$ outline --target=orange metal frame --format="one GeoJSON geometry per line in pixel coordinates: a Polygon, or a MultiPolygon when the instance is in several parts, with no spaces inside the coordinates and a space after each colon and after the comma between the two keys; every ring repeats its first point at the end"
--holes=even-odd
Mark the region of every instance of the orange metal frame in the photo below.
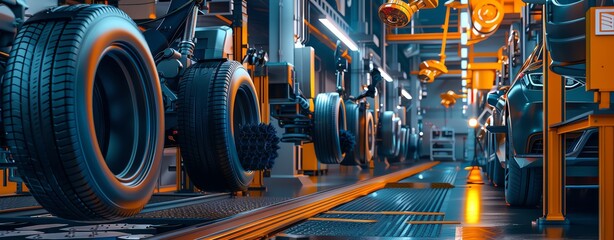
{"type": "MultiPolygon", "coordinates": [[[[555,222],[565,222],[565,196],[564,192],[565,168],[563,150],[564,134],[596,127],[599,132],[599,226],[599,239],[614,239],[614,187],[614,147],[614,114],[592,114],[581,120],[553,126],[563,120],[564,103],[561,98],[564,93],[561,77],[556,75],[549,71],[549,54],[545,54],[544,74],[548,78],[545,82],[544,108],[546,112],[547,119],[544,123],[548,130],[544,137],[544,143],[547,147],[544,157],[544,215],[541,222],[550,223],[555,222]]],[[[610,76],[614,70],[614,65],[611,60],[611,51],[607,50],[614,39],[614,35],[595,35],[596,9],[614,9],[613,7],[603,7],[601,8],[591,8],[587,13],[587,86],[587,90],[595,91],[595,102],[599,103],[600,108],[610,108],[610,95],[613,90],[610,76]]]]}

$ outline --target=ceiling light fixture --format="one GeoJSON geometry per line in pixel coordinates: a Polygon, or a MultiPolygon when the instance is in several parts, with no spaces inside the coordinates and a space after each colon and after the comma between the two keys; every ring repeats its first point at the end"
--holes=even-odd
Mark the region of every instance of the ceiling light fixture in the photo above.
{"type": "Polygon", "coordinates": [[[323,24],[340,40],[345,44],[346,44],[349,49],[353,51],[358,51],[358,46],[344,33],[331,21],[326,18],[322,18],[318,20],[323,24]]]}

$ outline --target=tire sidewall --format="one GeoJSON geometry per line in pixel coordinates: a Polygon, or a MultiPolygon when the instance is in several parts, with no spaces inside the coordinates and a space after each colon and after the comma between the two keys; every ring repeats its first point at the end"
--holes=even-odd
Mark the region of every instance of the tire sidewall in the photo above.
{"type": "Polygon", "coordinates": [[[234,69],[230,78],[227,106],[227,117],[225,118],[229,127],[229,134],[225,135],[228,148],[229,166],[232,168],[233,176],[240,184],[239,188],[247,188],[254,176],[254,172],[244,170],[240,161],[234,137],[236,129],[234,129],[234,120],[235,122],[234,109],[238,93],[241,88],[248,88],[251,96],[252,110],[255,114],[250,116],[249,122],[256,123],[260,123],[260,110],[258,104],[259,102],[255,91],[255,87],[248,72],[241,66],[234,69]]]}
{"type": "Polygon", "coordinates": [[[394,131],[394,113],[390,111],[386,111],[382,113],[382,117],[380,118],[381,124],[382,152],[384,156],[389,156],[393,155],[396,147],[396,134],[394,131]]]}
{"type": "Polygon", "coordinates": [[[85,164],[81,172],[88,174],[89,181],[96,186],[93,190],[97,192],[97,196],[103,196],[103,201],[108,201],[120,208],[134,208],[134,201],[144,206],[149,199],[157,181],[163,149],[164,129],[164,118],[160,84],[158,79],[157,72],[153,71],[146,72],[144,77],[151,80],[149,89],[146,89],[150,97],[147,102],[154,105],[156,109],[151,109],[157,117],[152,123],[157,132],[148,133],[152,142],[149,147],[154,149],[149,157],[153,159],[150,166],[146,166],[139,183],[127,186],[118,181],[107,165],[97,143],[93,121],[93,106],[94,78],[98,63],[103,55],[106,48],[117,42],[122,42],[140,55],[144,69],[155,70],[155,63],[143,36],[132,22],[118,15],[104,17],[104,22],[99,20],[90,23],[78,49],[78,58],[75,78],[77,91],[75,100],[76,112],[86,113],[77,115],[76,126],[85,164]]]}

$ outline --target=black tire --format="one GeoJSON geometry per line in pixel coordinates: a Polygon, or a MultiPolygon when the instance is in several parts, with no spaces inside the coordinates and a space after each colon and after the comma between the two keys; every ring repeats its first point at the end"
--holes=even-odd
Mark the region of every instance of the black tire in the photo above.
{"type": "Polygon", "coordinates": [[[497,158],[493,162],[492,171],[492,175],[491,179],[494,186],[499,187],[501,187],[505,185],[505,170],[497,158]]]}
{"type": "Polygon", "coordinates": [[[388,158],[389,163],[403,162],[405,161],[407,154],[407,146],[409,134],[408,135],[409,130],[407,128],[403,128],[399,131],[401,131],[401,136],[397,142],[399,146],[399,152],[397,156],[392,157],[388,158]]]}
{"type": "Polygon", "coordinates": [[[403,137],[402,133],[401,122],[400,118],[396,117],[395,117],[393,121],[394,130],[395,134],[395,143],[394,152],[391,157],[396,157],[399,155],[401,147],[401,145],[403,141],[403,137]]]}
{"type": "Polygon", "coordinates": [[[380,154],[377,154],[381,157],[386,157],[393,156],[395,151],[396,145],[396,137],[394,117],[394,112],[390,111],[386,111],[382,113],[380,119],[380,123],[378,124],[380,127],[380,133],[381,143],[378,150],[380,154]]]}
{"type": "Polygon", "coordinates": [[[411,140],[411,130],[410,128],[406,128],[405,145],[403,149],[402,148],[405,160],[409,160],[407,159],[410,158],[409,151],[409,147],[411,140]]]}
{"type": "Polygon", "coordinates": [[[371,111],[366,110],[360,112],[360,127],[359,138],[360,154],[359,161],[362,166],[368,166],[373,159],[375,148],[375,132],[374,117],[371,111]]]}
{"type": "Polygon", "coordinates": [[[542,168],[520,168],[515,159],[508,159],[505,181],[505,197],[506,201],[510,206],[527,207],[534,207],[540,204],[542,192],[542,168]]]}
{"type": "Polygon", "coordinates": [[[405,160],[417,160],[418,158],[418,137],[419,139],[418,134],[414,133],[411,133],[409,142],[407,159],[405,160]]]}
{"type": "Polygon", "coordinates": [[[339,164],[345,155],[342,153],[339,135],[340,130],[346,130],[345,111],[344,103],[338,93],[321,93],[316,96],[314,118],[313,140],[316,157],[319,162],[325,164],[339,164]]]}
{"type": "Polygon", "coordinates": [[[345,101],[346,118],[346,122],[347,130],[355,136],[358,144],[353,148],[353,150],[346,153],[343,159],[340,163],[342,165],[351,166],[355,166],[360,164],[360,150],[362,146],[360,143],[360,127],[361,129],[360,120],[360,110],[358,105],[352,101],[345,101]]]}
{"type": "Polygon", "coordinates": [[[181,80],[177,103],[178,109],[178,120],[179,144],[187,173],[190,178],[197,188],[206,191],[220,192],[229,191],[246,191],[253,178],[253,172],[244,170],[240,161],[234,135],[235,130],[244,125],[257,125],[260,121],[259,104],[253,83],[246,69],[239,63],[235,61],[210,61],[194,64],[188,69],[181,80]]]}
{"type": "Polygon", "coordinates": [[[0,81],[1,81],[5,72],[6,65],[6,61],[7,59],[3,58],[5,57],[0,56],[0,81]]]}
{"type": "Polygon", "coordinates": [[[84,221],[104,221],[131,216],[138,213],[149,200],[157,181],[164,140],[164,113],[160,86],[154,62],[148,47],[138,28],[126,14],[116,8],[102,5],[76,5],[60,7],[37,14],[32,19],[45,15],[73,17],[38,21],[28,21],[21,28],[15,40],[2,88],[3,104],[2,118],[7,131],[7,139],[20,174],[32,194],[45,209],[58,217],[84,221]]]}
{"type": "Polygon", "coordinates": [[[492,175],[494,167],[494,161],[488,161],[485,167],[487,171],[486,172],[489,182],[491,182],[492,184],[493,175],[492,175]]]}
{"type": "Polygon", "coordinates": [[[513,150],[513,143],[511,140],[513,133],[509,116],[507,119],[508,133],[505,137],[506,147],[506,164],[504,184],[506,201],[510,206],[525,207],[534,207],[540,204],[542,192],[542,174],[542,168],[520,168],[520,167],[514,157],[513,150]]]}

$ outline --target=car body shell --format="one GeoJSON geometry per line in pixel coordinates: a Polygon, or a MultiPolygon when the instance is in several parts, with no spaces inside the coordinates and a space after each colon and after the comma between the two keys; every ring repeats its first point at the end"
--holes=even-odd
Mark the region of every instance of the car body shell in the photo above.
{"type": "MultiPolygon", "coordinates": [[[[507,92],[501,95],[493,108],[493,116],[494,124],[507,127],[507,138],[502,133],[497,137],[495,145],[497,156],[502,165],[506,167],[505,160],[514,159],[521,168],[530,167],[541,167],[542,163],[544,146],[543,141],[543,121],[544,117],[543,102],[543,86],[531,79],[541,78],[542,70],[541,63],[537,62],[532,67],[522,69],[508,89],[503,89],[507,92]],[[514,158],[508,158],[507,154],[511,154],[514,158]]],[[[597,130],[591,129],[576,133],[566,134],[566,164],[569,170],[567,176],[597,176],[597,130]]],[[[593,94],[586,91],[583,79],[563,78],[566,84],[565,103],[565,119],[569,119],[598,108],[593,101],[593,94]]]]}

